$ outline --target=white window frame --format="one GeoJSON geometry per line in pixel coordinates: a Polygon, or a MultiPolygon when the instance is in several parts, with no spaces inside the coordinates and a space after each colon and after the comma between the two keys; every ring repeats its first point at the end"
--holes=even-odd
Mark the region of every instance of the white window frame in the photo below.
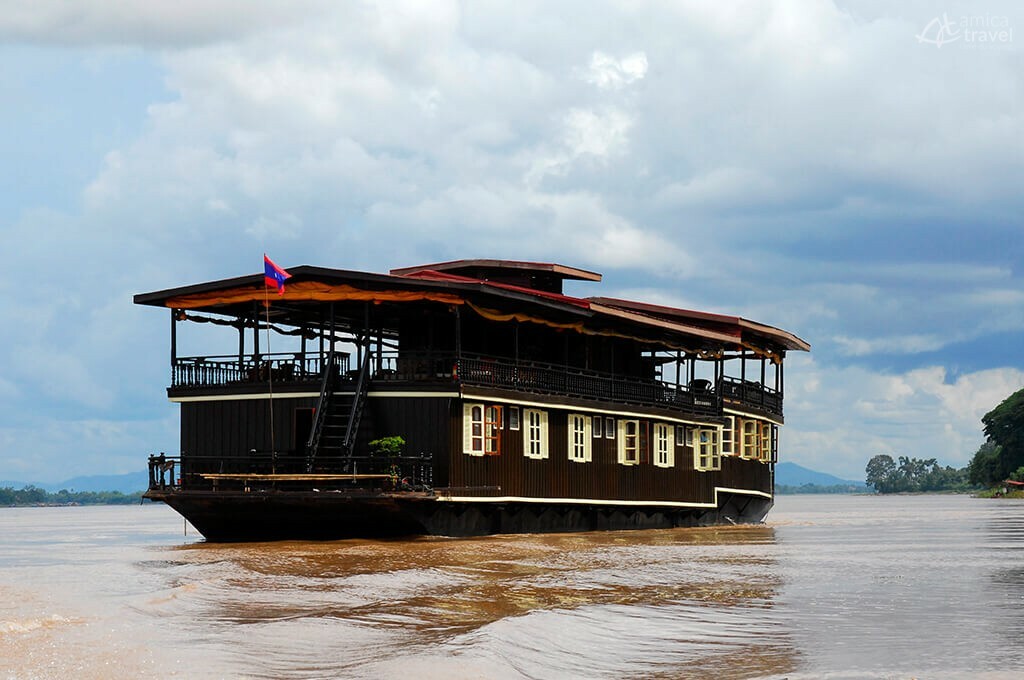
{"type": "Polygon", "coordinates": [[[654,444],[654,466],[665,468],[670,468],[674,466],[674,452],[675,436],[674,427],[665,423],[654,423],[652,436],[654,444]]]}
{"type": "Polygon", "coordinates": [[[726,422],[722,431],[721,446],[721,454],[726,456],[735,455],[736,451],[734,442],[735,432],[735,424],[736,418],[733,416],[725,416],[726,422]]]}
{"type": "Polygon", "coordinates": [[[616,435],[616,419],[613,417],[607,416],[609,417],[605,417],[604,429],[606,438],[614,440],[616,435]]]}
{"type": "Polygon", "coordinates": [[[525,408],[523,412],[524,432],[523,438],[524,456],[533,459],[548,459],[548,416],[547,412],[536,409],[525,408]]]}
{"type": "Polygon", "coordinates": [[[593,439],[601,439],[603,436],[603,416],[593,416],[591,419],[591,427],[593,439]]]}
{"type": "Polygon", "coordinates": [[[742,419],[740,455],[745,458],[758,458],[758,451],[760,443],[760,438],[758,425],[758,421],[753,419],[742,419]]]}
{"type": "Polygon", "coordinates": [[[617,445],[618,457],[618,463],[625,465],[638,465],[640,461],[640,420],[618,419],[618,441],[617,445]],[[634,425],[634,434],[628,436],[632,437],[633,443],[632,451],[633,455],[632,459],[628,458],[627,444],[628,444],[627,433],[629,425],[634,425]]]}
{"type": "Polygon", "coordinates": [[[573,413],[568,415],[567,424],[568,454],[569,460],[582,463],[592,461],[591,432],[591,426],[590,417],[582,414],[573,413]]]}
{"type": "Polygon", "coordinates": [[[694,468],[699,471],[721,470],[720,434],[721,428],[700,428],[695,431],[694,468]]]}
{"type": "Polygon", "coordinates": [[[675,428],[675,446],[686,446],[686,432],[688,428],[682,425],[676,425],[675,428]]]}
{"type": "Polygon", "coordinates": [[[774,462],[775,454],[775,446],[777,435],[777,427],[773,424],[766,422],[761,422],[759,459],[763,462],[774,462]]]}
{"type": "Polygon", "coordinates": [[[463,451],[465,455],[484,456],[484,414],[485,406],[481,403],[465,403],[463,414],[463,451]]]}

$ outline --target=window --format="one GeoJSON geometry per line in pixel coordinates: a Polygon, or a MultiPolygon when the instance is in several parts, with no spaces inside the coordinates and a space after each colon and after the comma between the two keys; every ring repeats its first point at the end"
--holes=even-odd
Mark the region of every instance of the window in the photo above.
{"type": "Polygon", "coordinates": [[[482,404],[467,404],[464,404],[463,426],[464,434],[464,453],[471,455],[483,455],[484,451],[484,408],[482,404]]]}
{"type": "Polygon", "coordinates": [[[654,445],[655,449],[654,464],[659,467],[672,467],[674,464],[674,449],[672,445],[674,437],[673,431],[673,427],[664,423],[656,423],[654,426],[654,445]]]}
{"type": "Polygon", "coordinates": [[[686,432],[687,428],[683,426],[679,425],[675,427],[675,442],[676,446],[686,446],[686,432]]]}
{"type": "Polygon", "coordinates": [[[694,435],[695,429],[692,427],[686,427],[685,444],[690,447],[694,447],[694,435]]]}
{"type": "Polygon", "coordinates": [[[605,417],[605,437],[608,439],[615,439],[615,419],[611,417],[605,417]]]}
{"type": "Polygon", "coordinates": [[[620,420],[618,424],[620,430],[618,443],[619,463],[629,465],[634,465],[639,463],[639,421],[635,420],[620,420]]]}
{"type": "Polygon", "coordinates": [[[487,455],[500,455],[500,443],[501,439],[500,435],[502,427],[502,406],[490,405],[485,408],[483,435],[484,439],[484,453],[487,455]]]}
{"type": "Polygon", "coordinates": [[[591,460],[591,452],[590,417],[578,414],[569,414],[568,419],[568,433],[569,459],[578,462],[587,462],[591,460]]]}
{"type": "Polygon", "coordinates": [[[719,470],[721,466],[719,443],[720,443],[718,428],[702,428],[695,431],[695,437],[697,442],[697,446],[695,450],[695,468],[702,471],[713,470],[719,470]]]}
{"type": "Polygon", "coordinates": [[[523,414],[525,422],[524,455],[529,458],[544,459],[548,457],[547,413],[534,409],[525,409],[523,414]]]}
{"type": "Polygon", "coordinates": [[[759,434],[758,427],[759,422],[751,419],[742,420],[742,443],[741,454],[743,457],[754,458],[758,457],[759,434]]]}
{"type": "Polygon", "coordinates": [[[722,455],[733,455],[735,451],[733,444],[734,439],[735,417],[733,416],[726,416],[726,422],[722,432],[721,451],[722,455]]]}
{"type": "Polygon", "coordinates": [[[510,406],[508,409],[508,425],[510,430],[514,430],[516,431],[520,429],[520,408],[517,406],[510,406]]]}
{"type": "Polygon", "coordinates": [[[759,423],[761,426],[759,459],[764,462],[775,462],[775,447],[777,436],[777,426],[767,423],[759,423]]]}
{"type": "Polygon", "coordinates": [[[592,418],[592,432],[593,438],[598,439],[603,436],[603,418],[600,416],[596,416],[592,418]]]}

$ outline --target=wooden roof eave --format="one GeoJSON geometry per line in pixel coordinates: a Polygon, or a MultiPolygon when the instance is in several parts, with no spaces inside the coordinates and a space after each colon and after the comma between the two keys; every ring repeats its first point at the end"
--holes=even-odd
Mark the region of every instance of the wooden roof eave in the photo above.
{"type": "Polygon", "coordinates": [[[672,336],[683,336],[678,338],[681,344],[687,344],[682,340],[698,338],[700,342],[723,346],[735,346],[740,342],[740,338],[733,335],[718,332],[694,326],[685,325],[659,318],[645,315],[619,308],[591,302],[591,310],[597,314],[630,322],[649,329],[656,329],[672,336]]]}
{"type": "Polygon", "coordinates": [[[699,311],[678,309],[655,304],[603,297],[586,298],[593,303],[624,309],[664,319],[692,319],[712,325],[712,330],[734,327],[748,330],[763,340],[776,345],[781,349],[789,350],[810,351],[810,344],[790,332],[765,324],[748,320],[741,317],[699,311]]]}
{"type": "Polygon", "coordinates": [[[410,267],[391,269],[391,275],[406,276],[429,270],[440,271],[457,271],[473,269],[488,269],[512,271],[518,270],[554,274],[564,279],[568,279],[592,281],[602,281],[602,274],[556,263],[544,263],[521,261],[489,259],[468,259],[434,263],[410,267]]]}
{"type": "Polygon", "coordinates": [[[457,304],[473,301],[483,306],[512,302],[535,310],[539,308],[577,319],[585,319],[593,316],[588,307],[525,292],[476,281],[468,282],[424,279],[304,266],[288,268],[293,277],[286,285],[284,296],[267,295],[262,275],[250,275],[135,295],[133,299],[136,304],[196,310],[231,316],[241,315],[240,307],[269,299],[272,305],[295,305],[309,302],[304,297],[289,295],[289,285],[294,292],[296,286],[305,282],[317,282],[329,286],[352,286],[366,291],[371,298],[374,294],[397,290],[407,293],[423,292],[441,294],[439,300],[457,304]],[[188,298],[210,296],[208,302],[198,301],[189,304],[176,304],[188,298]],[[224,298],[234,298],[225,303],[224,298]]]}
{"type": "Polygon", "coordinates": [[[779,328],[766,325],[740,318],[739,325],[754,332],[760,336],[767,337],[780,344],[787,350],[810,351],[811,345],[794,334],[779,328]]]}

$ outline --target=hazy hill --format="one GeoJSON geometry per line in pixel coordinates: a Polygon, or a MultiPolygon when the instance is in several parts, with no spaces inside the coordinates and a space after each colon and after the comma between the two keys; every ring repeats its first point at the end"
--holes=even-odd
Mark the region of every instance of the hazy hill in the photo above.
{"type": "Polygon", "coordinates": [[[799,486],[806,484],[822,486],[835,486],[839,485],[848,486],[866,487],[864,482],[843,479],[830,474],[813,470],[791,462],[781,462],[776,465],[776,485],[799,486]]]}
{"type": "Polygon", "coordinates": [[[79,476],[58,483],[26,482],[0,480],[0,488],[7,487],[18,489],[31,485],[49,492],[55,492],[64,489],[68,490],[96,492],[105,491],[117,491],[127,494],[143,491],[148,487],[148,473],[145,469],[141,471],[117,475],[99,475],[79,476]]]}

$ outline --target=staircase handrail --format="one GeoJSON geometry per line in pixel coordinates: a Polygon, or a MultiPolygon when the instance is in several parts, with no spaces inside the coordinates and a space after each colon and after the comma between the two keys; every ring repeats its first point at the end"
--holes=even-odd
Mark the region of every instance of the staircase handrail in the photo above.
{"type": "Polygon", "coordinates": [[[314,413],[314,419],[306,445],[307,453],[307,471],[311,472],[315,458],[318,452],[319,444],[331,397],[333,393],[332,384],[332,378],[334,374],[335,350],[333,345],[330,350],[322,372],[321,389],[314,413]]]}
{"type": "Polygon", "coordinates": [[[358,429],[363,404],[368,390],[370,359],[371,354],[367,348],[363,355],[347,425],[343,445],[346,454],[351,455],[358,429]]]}

